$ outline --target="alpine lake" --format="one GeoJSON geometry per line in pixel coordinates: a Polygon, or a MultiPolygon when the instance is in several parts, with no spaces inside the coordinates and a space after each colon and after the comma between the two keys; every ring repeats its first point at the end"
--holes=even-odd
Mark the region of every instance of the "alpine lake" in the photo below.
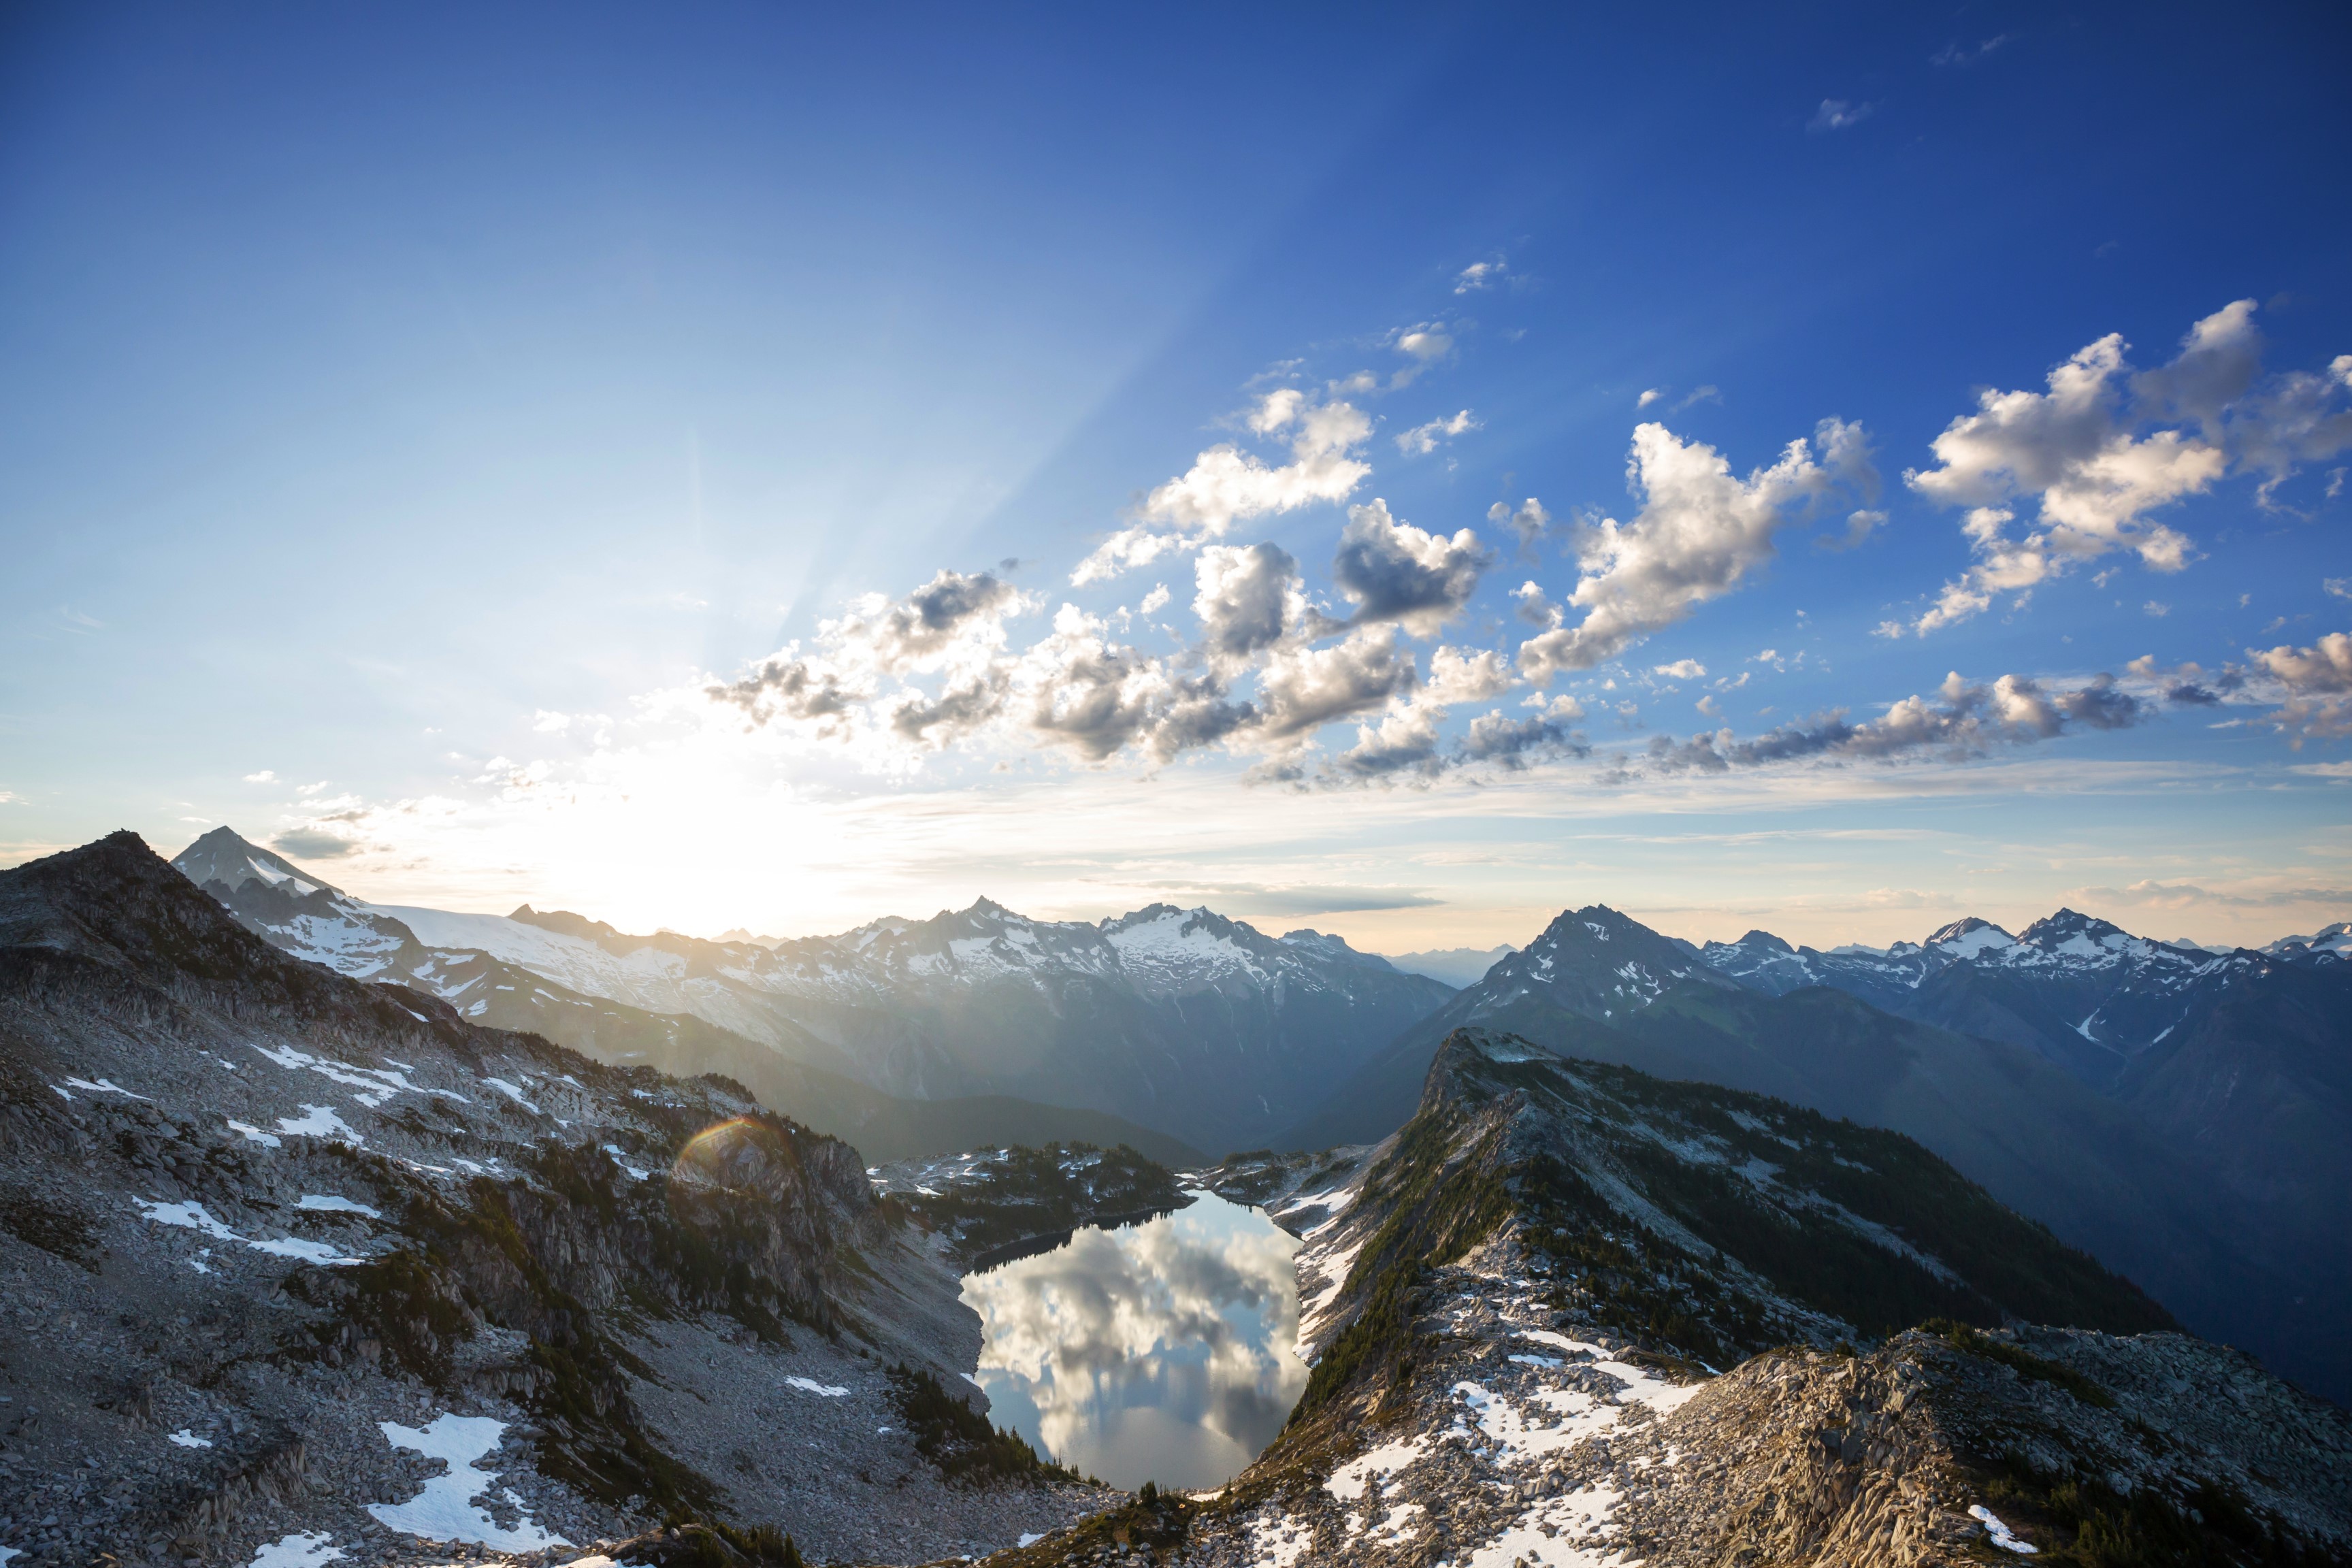
{"type": "Polygon", "coordinates": [[[1196,1191],[1188,1207],[1135,1225],[1079,1229],[1059,1246],[975,1271],[962,1279],[962,1298],[982,1316],[985,1339],[976,1376],[998,1425],[1019,1432],[1045,1458],[1120,1488],[1214,1489],[1243,1470],[1277,1436],[1306,1384],[1308,1370],[1295,1355],[1299,1300],[1292,1259],[1300,1244],[1255,1209],[1196,1191]]]}

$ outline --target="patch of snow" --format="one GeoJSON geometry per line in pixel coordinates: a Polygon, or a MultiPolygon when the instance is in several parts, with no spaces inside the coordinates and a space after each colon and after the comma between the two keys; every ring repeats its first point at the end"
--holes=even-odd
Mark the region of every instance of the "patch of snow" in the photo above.
{"type": "Polygon", "coordinates": [[[366,1261],[362,1258],[343,1255],[327,1244],[289,1237],[263,1240],[247,1240],[245,1245],[255,1250],[270,1255],[331,1267],[352,1266],[366,1261]]]}
{"type": "Polygon", "coordinates": [[[1019,1548],[1024,1548],[1033,1545],[1045,1539],[1045,1535],[1038,1532],[1023,1532],[1015,1544],[1019,1548]]]}
{"type": "Polygon", "coordinates": [[[1501,1535],[1470,1553],[1465,1568],[1512,1568],[1515,1563],[1528,1568],[1601,1568],[1619,1563],[1622,1553],[1605,1545],[1615,1531],[1611,1519],[1622,1496],[1617,1491],[1596,1484],[1578,1492],[1549,1500],[1526,1513],[1501,1535]]]}
{"type": "Polygon", "coordinates": [[[2014,1553],[2037,1555],[2038,1548],[2016,1536],[2005,1523],[1981,1503],[1969,1507],[1969,1513],[1984,1524],[1989,1537],[1996,1546],[2014,1553]]]}
{"type": "Polygon", "coordinates": [[[322,1137],[349,1142],[356,1146],[363,1143],[363,1139],[341,1120],[333,1108],[303,1102],[301,1109],[307,1113],[302,1118],[279,1118],[277,1124],[280,1132],[289,1135],[322,1137]]]}
{"type": "Polygon", "coordinates": [[[341,1548],[331,1546],[332,1533],[321,1531],[314,1533],[288,1534],[274,1543],[262,1544],[247,1568],[317,1568],[329,1562],[347,1556],[341,1548]]]}
{"type": "Polygon", "coordinates": [[[536,1114],[546,1114],[528,1099],[520,1086],[497,1078],[487,1078],[483,1081],[489,1086],[499,1089],[515,1102],[536,1114]]]}
{"type": "Polygon", "coordinates": [[[1397,1474],[1419,1460],[1427,1450],[1428,1438],[1415,1437],[1389,1443],[1370,1450],[1335,1469],[1324,1483],[1325,1489],[1341,1501],[1353,1502],[1364,1497],[1374,1478],[1397,1474]]]}
{"type": "Polygon", "coordinates": [[[467,1541],[517,1553],[572,1543],[541,1530],[522,1510],[514,1530],[502,1529],[475,1501],[499,1479],[496,1473],[484,1471],[475,1463],[499,1447],[506,1425],[488,1417],[467,1417],[445,1413],[425,1428],[410,1428],[390,1421],[378,1424],[391,1446],[446,1462],[447,1471],[426,1481],[423,1490],[404,1504],[367,1504],[367,1511],[387,1527],[430,1541],[467,1541]]]}
{"type": "Polygon", "coordinates": [[[175,1204],[133,1197],[132,1201],[149,1221],[176,1227],[194,1229],[215,1239],[243,1242],[244,1238],[210,1215],[202,1205],[192,1201],[175,1204]]]}
{"type": "Polygon", "coordinates": [[[207,1448],[214,1446],[210,1440],[195,1435],[191,1428],[184,1428],[168,1435],[168,1441],[176,1446],[186,1448],[207,1448]]]}
{"type": "Polygon", "coordinates": [[[380,1219],[382,1215],[379,1210],[339,1195],[309,1194],[301,1196],[297,1208],[307,1211],[358,1214],[373,1219],[380,1219]]]}
{"type": "Polygon", "coordinates": [[[1945,952],[1958,958],[1974,959],[1992,952],[2019,946],[2014,939],[1996,927],[1986,925],[1938,945],[1945,952]]]}
{"type": "Polygon", "coordinates": [[[1306,1555],[1312,1545],[1312,1531],[1303,1524],[1280,1516],[1270,1518],[1261,1516],[1251,1522],[1248,1543],[1251,1568],[1293,1568],[1306,1561],[1306,1555]]]}
{"type": "Polygon", "coordinates": [[[824,1384],[805,1377],[792,1375],[783,1379],[787,1385],[818,1395],[831,1397],[842,1397],[849,1394],[850,1390],[845,1386],[824,1384]]]}
{"type": "Polygon", "coordinates": [[[602,1147],[627,1174],[635,1180],[641,1181],[648,1179],[650,1173],[648,1170],[633,1166],[627,1163],[624,1151],[615,1145],[606,1144],[602,1147]]]}
{"type": "Polygon", "coordinates": [[[148,1097],[137,1094],[114,1084],[108,1078],[91,1081],[69,1076],[65,1082],[69,1086],[95,1093],[110,1093],[152,1103],[148,1097]]]}

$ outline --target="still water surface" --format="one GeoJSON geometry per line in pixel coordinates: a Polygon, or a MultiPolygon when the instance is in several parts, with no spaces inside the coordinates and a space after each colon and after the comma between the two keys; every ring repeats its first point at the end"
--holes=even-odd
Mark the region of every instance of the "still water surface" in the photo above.
{"type": "Polygon", "coordinates": [[[995,1423],[1016,1430],[1044,1454],[1080,1472],[1130,1489],[1149,1479],[1186,1489],[1218,1486],[1239,1472],[1276,1436],[1304,1387],[1308,1371],[1295,1356],[1298,1299],[1291,1258],[1299,1244],[1255,1211],[1204,1194],[1177,1214],[1115,1230],[1082,1229],[1059,1247],[965,1277],[962,1296],[982,1316],[986,1337],[976,1378],[989,1395],[995,1423]]]}

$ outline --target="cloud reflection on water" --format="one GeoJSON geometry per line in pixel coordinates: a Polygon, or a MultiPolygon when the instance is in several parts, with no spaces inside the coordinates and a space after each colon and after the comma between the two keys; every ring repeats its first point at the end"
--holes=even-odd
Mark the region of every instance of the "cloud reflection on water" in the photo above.
{"type": "Polygon", "coordinates": [[[1117,1231],[1082,1230],[1065,1247],[966,1278],[962,1295],[982,1316],[986,1336],[978,1373],[999,1425],[1012,1426],[1065,1465],[1129,1489],[1148,1479],[1180,1488],[1215,1487],[1237,1473],[1277,1434],[1306,1383],[1307,1368],[1294,1357],[1298,1303],[1291,1258],[1299,1244],[1253,1210],[1204,1195],[1175,1215],[1117,1231]]]}

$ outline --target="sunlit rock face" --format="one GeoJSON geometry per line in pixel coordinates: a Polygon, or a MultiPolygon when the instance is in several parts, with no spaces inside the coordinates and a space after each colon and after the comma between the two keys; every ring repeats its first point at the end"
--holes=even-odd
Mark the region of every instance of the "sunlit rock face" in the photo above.
{"type": "Polygon", "coordinates": [[[986,1338],[978,1374],[1000,1423],[1011,1425],[1062,1463],[1119,1486],[1215,1487],[1240,1471],[1278,1433],[1305,1384],[1307,1371],[1293,1353],[1299,1309],[1291,1257],[1300,1244],[1251,1209],[1205,1195],[1179,1214],[1120,1230],[1086,1229],[1061,1247],[966,1278],[963,1297],[984,1320],[986,1338]]]}

